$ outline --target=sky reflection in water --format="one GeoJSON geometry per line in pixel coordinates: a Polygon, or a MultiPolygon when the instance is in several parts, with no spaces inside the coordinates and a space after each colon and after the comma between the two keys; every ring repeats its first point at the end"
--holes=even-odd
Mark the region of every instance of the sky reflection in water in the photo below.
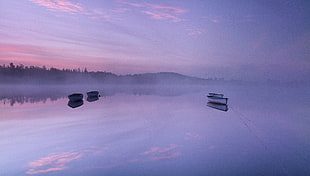
{"type": "Polygon", "coordinates": [[[302,99],[298,92],[305,92],[300,88],[262,87],[245,87],[239,86],[213,87],[209,86],[199,91],[187,91],[171,96],[167,94],[149,91],[140,91],[136,89],[134,94],[122,91],[109,94],[101,92],[102,96],[99,100],[90,102],[85,100],[83,105],[73,109],[68,106],[68,99],[62,93],[57,99],[41,101],[26,101],[22,104],[16,103],[13,106],[1,103],[0,131],[0,156],[0,175],[171,175],[305,175],[310,174],[309,164],[310,152],[310,136],[308,114],[309,100],[302,99]],[[229,97],[229,111],[225,112],[208,107],[205,95],[213,91],[220,91],[229,97]]]}

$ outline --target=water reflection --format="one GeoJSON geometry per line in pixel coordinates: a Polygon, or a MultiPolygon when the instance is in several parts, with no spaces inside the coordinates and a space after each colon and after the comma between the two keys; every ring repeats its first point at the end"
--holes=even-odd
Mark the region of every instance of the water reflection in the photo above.
{"type": "Polygon", "coordinates": [[[4,96],[5,95],[0,96],[0,100],[1,104],[6,105],[8,105],[13,106],[17,104],[22,104],[20,105],[27,103],[37,103],[42,102],[44,103],[49,100],[50,101],[55,101],[59,99],[65,97],[61,95],[25,95],[20,95],[16,94],[18,95],[14,95],[4,96]]]}
{"type": "MultiPolygon", "coordinates": [[[[229,114],[206,107],[205,93],[209,90],[202,93],[191,90],[195,94],[185,94],[181,96],[156,96],[166,94],[173,89],[161,89],[165,94],[155,90],[153,95],[141,96],[135,93],[129,94],[122,92],[114,91],[115,96],[110,96],[107,92],[101,91],[105,101],[98,100],[94,103],[88,103],[85,96],[83,107],[71,110],[67,106],[68,100],[65,96],[73,92],[86,92],[93,89],[82,90],[78,88],[54,94],[64,98],[52,103],[28,105],[0,108],[0,157],[0,175],[144,175],[238,175],[310,175],[308,160],[310,152],[309,142],[309,121],[307,121],[309,112],[309,101],[301,101],[306,90],[279,91],[267,89],[265,92],[260,88],[252,92],[252,87],[248,93],[238,87],[227,87],[227,93],[231,98],[229,114]],[[265,99],[271,96],[275,97],[266,106],[265,99]],[[263,96],[254,96],[258,94],[263,96]]],[[[223,111],[229,107],[222,106],[223,111]]],[[[45,95],[36,93],[32,94],[45,95]]]]}
{"type": "Polygon", "coordinates": [[[174,144],[170,144],[161,147],[155,146],[148,148],[146,147],[126,155],[122,154],[122,148],[119,148],[120,151],[114,150],[112,146],[95,146],[87,147],[86,149],[61,152],[46,154],[48,155],[29,162],[27,165],[28,169],[24,173],[31,175],[39,174],[56,173],[55,171],[59,171],[68,170],[72,169],[72,166],[77,165],[84,160],[85,164],[81,168],[103,169],[112,168],[123,166],[129,164],[139,164],[151,162],[167,160],[175,158],[182,156],[182,153],[180,151],[181,146],[174,144]],[[110,158],[110,160],[106,160],[102,159],[102,161],[97,163],[89,162],[85,162],[91,160],[99,158],[110,158]]]}
{"type": "Polygon", "coordinates": [[[68,168],[67,164],[68,164],[74,161],[75,160],[80,159],[82,156],[83,155],[79,152],[63,152],[61,153],[54,153],[49,155],[49,156],[41,158],[37,160],[31,162],[27,165],[31,168],[26,171],[26,174],[34,175],[35,174],[41,174],[50,172],[55,171],[59,171],[64,170],[68,168]]]}
{"type": "MultiPolygon", "coordinates": [[[[20,86],[16,87],[8,86],[6,87],[1,87],[0,98],[0,103],[4,105],[8,105],[13,106],[17,104],[21,105],[27,103],[37,103],[49,101],[55,101],[62,98],[66,97],[72,90],[76,90],[79,92],[86,92],[90,95],[85,99],[89,102],[93,102],[99,100],[100,95],[101,96],[105,97],[112,96],[119,94],[126,94],[140,96],[146,95],[169,96],[179,96],[195,92],[203,91],[205,87],[194,86],[196,87],[189,87],[159,86],[112,86],[100,87],[98,91],[87,92],[87,87],[83,87],[79,88],[70,86],[63,86],[35,87],[20,86]],[[92,96],[96,94],[98,96],[92,96]]],[[[81,102],[77,103],[70,102],[70,105],[76,106],[76,104],[81,104],[81,102]]]]}
{"type": "Polygon", "coordinates": [[[93,102],[99,100],[99,97],[97,96],[90,96],[92,97],[87,97],[87,101],[89,102],[93,102]]]}
{"type": "Polygon", "coordinates": [[[209,102],[208,101],[207,106],[208,106],[215,109],[223,111],[228,111],[228,106],[223,104],[220,104],[209,102]]]}

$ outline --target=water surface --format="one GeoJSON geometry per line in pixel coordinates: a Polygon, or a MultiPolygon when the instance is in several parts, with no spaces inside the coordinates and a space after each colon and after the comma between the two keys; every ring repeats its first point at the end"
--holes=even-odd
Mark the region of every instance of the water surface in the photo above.
{"type": "Polygon", "coordinates": [[[245,86],[219,85],[194,88],[174,88],[170,87],[158,88],[151,87],[145,88],[98,88],[102,96],[97,101],[89,102],[85,99],[82,106],[75,108],[68,107],[67,94],[73,91],[78,91],[86,93],[87,88],[82,89],[58,88],[53,91],[43,91],[39,88],[35,90],[28,87],[26,94],[21,88],[13,89],[3,89],[0,99],[0,149],[0,175],[6,176],[13,175],[150,175],[310,175],[310,145],[309,92],[307,88],[300,87],[260,86],[245,86]],[[206,96],[208,92],[215,92],[224,93],[228,98],[228,111],[221,111],[208,106],[206,96]]]}

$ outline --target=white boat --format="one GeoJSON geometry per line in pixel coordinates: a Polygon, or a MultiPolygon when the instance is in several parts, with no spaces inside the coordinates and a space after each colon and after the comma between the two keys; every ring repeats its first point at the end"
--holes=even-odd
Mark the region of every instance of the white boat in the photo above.
{"type": "Polygon", "coordinates": [[[209,96],[221,97],[222,99],[224,96],[224,94],[213,93],[209,93],[209,96]]]}
{"type": "Polygon", "coordinates": [[[75,93],[68,96],[68,97],[70,101],[74,102],[75,101],[79,101],[83,100],[83,94],[79,93],[75,93]]]}
{"type": "Polygon", "coordinates": [[[98,97],[99,96],[99,92],[97,91],[89,91],[91,92],[87,92],[87,96],[90,97],[98,97]]]}
{"type": "Polygon", "coordinates": [[[221,104],[226,105],[228,101],[228,98],[219,97],[215,96],[206,96],[208,97],[208,101],[212,103],[221,104]]]}

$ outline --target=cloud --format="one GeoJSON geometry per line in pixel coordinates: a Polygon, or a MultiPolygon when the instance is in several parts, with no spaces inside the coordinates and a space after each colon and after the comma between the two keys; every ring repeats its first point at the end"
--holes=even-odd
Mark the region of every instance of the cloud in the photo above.
{"type": "Polygon", "coordinates": [[[73,14],[84,12],[86,10],[79,4],[75,4],[65,0],[28,0],[32,2],[48,8],[51,10],[53,10],[65,12],[73,14]]]}
{"type": "Polygon", "coordinates": [[[82,4],[77,3],[73,3],[69,1],[63,0],[27,0],[29,1],[44,7],[48,8],[50,10],[55,11],[66,12],[64,13],[75,14],[86,15],[93,19],[104,19],[108,20],[109,18],[109,16],[105,14],[102,10],[98,9],[90,10],[86,9],[82,4]]]}
{"type": "Polygon", "coordinates": [[[179,16],[187,12],[186,10],[179,8],[171,6],[160,5],[156,4],[146,3],[136,3],[130,2],[123,0],[118,0],[119,3],[137,8],[137,10],[141,13],[151,16],[152,19],[163,20],[169,20],[173,22],[179,22],[184,21],[186,20],[180,17],[179,16]]]}
{"type": "Polygon", "coordinates": [[[207,21],[210,22],[214,23],[218,23],[222,22],[223,18],[224,17],[218,16],[203,16],[202,19],[207,21]]]}
{"type": "Polygon", "coordinates": [[[202,136],[194,132],[188,132],[186,133],[185,134],[185,138],[188,139],[195,139],[199,140],[203,138],[202,136]]]}
{"type": "Polygon", "coordinates": [[[60,153],[57,153],[49,155],[51,156],[41,158],[32,162],[31,162],[28,164],[30,168],[27,172],[26,170],[26,174],[31,174],[29,175],[45,173],[53,171],[58,171],[63,170],[68,168],[69,167],[65,165],[67,164],[82,157],[82,156],[80,153],[76,152],[64,152],[60,153]]]}
{"type": "Polygon", "coordinates": [[[221,21],[217,19],[212,19],[210,20],[214,23],[219,23],[221,21]]]}
{"type": "Polygon", "coordinates": [[[42,47],[30,45],[16,44],[0,43],[0,52],[3,53],[7,52],[14,53],[32,54],[33,53],[43,54],[44,53],[53,51],[57,52],[58,51],[42,47]]]}
{"type": "Polygon", "coordinates": [[[196,29],[190,28],[191,29],[186,29],[188,37],[189,36],[193,36],[205,34],[207,32],[203,29],[199,29],[201,28],[196,29]]]}
{"type": "Polygon", "coordinates": [[[22,44],[0,43],[0,64],[7,64],[11,62],[24,64],[40,66],[41,65],[57,67],[62,68],[77,68],[81,66],[86,64],[91,65],[98,65],[98,60],[107,57],[100,54],[91,54],[87,53],[75,52],[72,49],[47,47],[43,46],[29,45],[22,44]],[[87,62],[82,59],[84,58],[89,58],[87,62]],[[49,61],[53,58],[53,62],[49,61]]]}
{"type": "Polygon", "coordinates": [[[149,160],[156,160],[169,159],[177,157],[181,155],[181,153],[180,152],[176,152],[175,149],[178,148],[178,145],[174,144],[170,144],[170,146],[168,147],[153,147],[146,151],[141,153],[141,155],[145,155],[149,157],[149,160]]]}

